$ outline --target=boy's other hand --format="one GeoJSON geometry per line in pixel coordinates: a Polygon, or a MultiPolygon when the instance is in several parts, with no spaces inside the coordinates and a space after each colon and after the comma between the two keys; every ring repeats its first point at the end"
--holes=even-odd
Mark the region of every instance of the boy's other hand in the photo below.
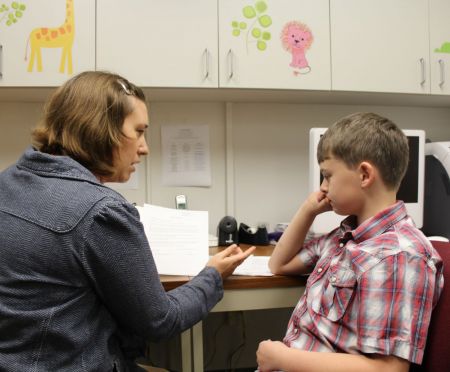
{"type": "Polygon", "coordinates": [[[277,362],[281,358],[283,358],[283,354],[289,349],[286,345],[279,341],[264,340],[260,343],[256,353],[258,367],[258,371],[262,372],[278,370],[280,367],[277,362]]]}
{"type": "Polygon", "coordinates": [[[231,275],[236,268],[238,266],[249,256],[253,253],[256,248],[255,246],[250,247],[244,251],[238,246],[236,244],[232,244],[227,248],[211,257],[206,266],[214,267],[221,275],[223,279],[224,279],[231,275]]]}

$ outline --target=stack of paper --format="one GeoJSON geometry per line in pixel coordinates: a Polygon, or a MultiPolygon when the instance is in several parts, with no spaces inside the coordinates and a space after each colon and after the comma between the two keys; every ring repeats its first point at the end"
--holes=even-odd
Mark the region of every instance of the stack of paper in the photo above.
{"type": "Polygon", "coordinates": [[[175,209],[161,207],[147,204],[142,207],[137,207],[158,270],[159,274],[176,275],[185,275],[194,276],[204,268],[208,260],[209,255],[208,238],[208,211],[199,211],[175,209]]]}
{"type": "Polygon", "coordinates": [[[273,276],[268,266],[269,256],[257,256],[251,255],[239,266],[237,267],[233,273],[233,275],[261,276],[273,276]]]}

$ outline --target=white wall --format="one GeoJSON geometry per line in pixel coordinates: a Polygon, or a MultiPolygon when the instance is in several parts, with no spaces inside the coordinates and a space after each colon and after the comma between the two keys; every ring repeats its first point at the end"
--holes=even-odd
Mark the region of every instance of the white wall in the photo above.
{"type": "Polygon", "coordinates": [[[433,141],[450,140],[450,108],[437,108],[382,106],[321,105],[315,104],[304,105],[298,104],[242,104],[233,104],[233,130],[235,207],[237,219],[251,225],[266,221],[273,227],[275,223],[289,221],[299,205],[308,194],[308,181],[309,161],[308,154],[309,128],[314,127],[327,127],[340,118],[351,113],[361,111],[372,111],[389,118],[403,129],[424,129],[429,139],[433,141]]]}
{"type": "MultiPolygon", "coordinates": [[[[450,141],[450,108],[313,104],[254,103],[228,103],[228,118],[226,102],[153,102],[149,106],[150,128],[148,136],[151,154],[139,170],[139,188],[135,190],[120,190],[128,200],[140,204],[147,202],[173,208],[175,194],[187,194],[190,209],[208,210],[210,218],[209,231],[215,233],[218,222],[225,214],[231,214],[239,221],[251,225],[266,222],[272,227],[278,222],[288,222],[298,206],[308,193],[308,148],[309,128],[315,126],[328,126],[342,116],[358,111],[372,111],[390,118],[404,129],[424,129],[431,141],[450,141]],[[208,124],[210,128],[212,181],[212,187],[166,187],[161,185],[161,138],[160,129],[162,124],[208,124]],[[233,163],[227,164],[227,156],[233,163]],[[227,133],[231,140],[227,143],[227,133]]],[[[9,102],[0,102],[0,127],[2,131],[0,138],[0,170],[13,163],[30,143],[30,131],[40,118],[43,103],[9,102]]]]}
{"type": "Polygon", "coordinates": [[[0,126],[1,130],[0,139],[0,170],[4,169],[8,166],[15,162],[22,153],[30,144],[30,137],[31,131],[40,117],[43,105],[42,103],[0,102],[0,126]]]}

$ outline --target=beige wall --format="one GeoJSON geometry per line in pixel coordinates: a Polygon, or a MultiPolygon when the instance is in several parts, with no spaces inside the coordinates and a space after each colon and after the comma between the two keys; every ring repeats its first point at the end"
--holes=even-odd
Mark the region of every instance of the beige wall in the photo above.
{"type": "MultiPolygon", "coordinates": [[[[343,116],[356,111],[372,111],[391,118],[403,129],[424,129],[431,141],[450,141],[450,108],[313,104],[249,103],[198,102],[155,102],[150,105],[150,130],[148,136],[151,154],[139,170],[139,189],[120,189],[127,199],[140,204],[147,202],[173,208],[175,194],[187,194],[190,209],[208,210],[210,219],[209,227],[210,233],[215,233],[218,222],[224,215],[231,214],[239,221],[251,225],[266,222],[272,227],[278,222],[289,221],[299,204],[308,195],[308,150],[309,128],[327,126],[343,116]],[[160,129],[162,124],[208,124],[210,128],[212,187],[166,187],[161,185],[161,138],[160,129]]],[[[0,139],[0,169],[4,169],[15,161],[30,143],[30,130],[40,118],[43,102],[0,102],[0,125],[2,132],[0,139]]]]}

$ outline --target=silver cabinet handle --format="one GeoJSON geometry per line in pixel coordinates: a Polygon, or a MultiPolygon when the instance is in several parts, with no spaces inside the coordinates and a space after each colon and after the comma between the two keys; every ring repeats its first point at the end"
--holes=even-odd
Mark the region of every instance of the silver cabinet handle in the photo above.
{"type": "Polygon", "coordinates": [[[3,78],[2,66],[3,67],[1,63],[3,59],[3,47],[4,46],[0,45],[0,78],[3,78]]]}
{"type": "Polygon", "coordinates": [[[233,53],[231,49],[230,48],[227,55],[228,65],[228,69],[229,73],[228,76],[228,80],[230,80],[232,79],[234,74],[233,63],[233,53]]]}
{"type": "Polygon", "coordinates": [[[441,59],[438,60],[440,72],[440,77],[439,86],[442,87],[444,85],[445,81],[445,64],[443,60],[441,59]]]}
{"type": "Polygon", "coordinates": [[[421,70],[421,78],[420,85],[424,85],[426,81],[425,70],[425,62],[424,58],[420,58],[421,70]]]}
{"type": "Polygon", "coordinates": [[[204,51],[205,69],[204,80],[208,79],[209,75],[209,52],[207,48],[206,47],[204,51]]]}

